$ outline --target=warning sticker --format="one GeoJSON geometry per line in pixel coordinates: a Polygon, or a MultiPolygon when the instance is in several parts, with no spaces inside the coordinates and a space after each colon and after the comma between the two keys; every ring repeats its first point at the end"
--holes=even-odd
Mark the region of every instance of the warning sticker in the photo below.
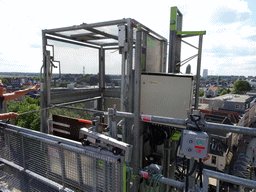
{"type": "Polygon", "coordinates": [[[151,115],[147,115],[143,114],[141,116],[141,120],[151,122],[152,115],[151,117],[151,115]]]}
{"type": "Polygon", "coordinates": [[[51,147],[47,146],[48,150],[48,155],[52,157],[59,158],[59,149],[58,149],[51,147]]]}

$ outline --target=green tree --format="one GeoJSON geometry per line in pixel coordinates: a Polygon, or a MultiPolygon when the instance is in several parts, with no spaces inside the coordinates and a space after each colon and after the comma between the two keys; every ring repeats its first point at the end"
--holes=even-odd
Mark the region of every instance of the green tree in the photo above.
{"type": "MultiPolygon", "coordinates": [[[[15,112],[19,114],[32,111],[36,112],[33,112],[18,116],[15,120],[11,121],[15,121],[15,125],[26,128],[38,131],[40,131],[40,111],[35,110],[40,110],[40,98],[35,100],[29,97],[28,96],[25,100],[21,101],[8,101],[7,104],[8,108],[8,112],[15,112]]],[[[58,108],[57,107],[49,109],[50,117],[51,118],[53,114],[58,115],[60,115],[72,118],[83,119],[91,119],[91,116],[89,112],[84,111],[80,110],[76,110],[63,108],[58,108]]],[[[72,105],[72,107],[81,108],[86,108],[84,104],[80,103],[72,105]]]]}
{"type": "Polygon", "coordinates": [[[249,82],[243,80],[240,80],[236,81],[233,85],[233,93],[236,94],[243,92],[244,93],[251,90],[251,86],[250,86],[249,82]]]}
{"type": "Polygon", "coordinates": [[[1,78],[0,79],[1,79],[3,84],[8,84],[9,83],[7,79],[1,78]]]}
{"type": "Polygon", "coordinates": [[[200,91],[199,93],[199,97],[205,96],[204,95],[204,91],[200,91]]]}
{"type": "Polygon", "coordinates": [[[219,91],[218,95],[223,95],[227,94],[231,92],[229,89],[224,88],[220,88],[219,91]]]}
{"type": "MultiPolygon", "coordinates": [[[[32,111],[39,110],[40,108],[40,99],[34,100],[32,98],[28,97],[24,100],[19,102],[20,101],[8,101],[7,104],[8,108],[8,112],[15,112],[19,114],[32,111]]],[[[27,128],[38,131],[40,131],[40,111],[35,111],[37,112],[33,112],[18,116],[15,120],[15,125],[22,127],[27,128]]]]}
{"type": "Polygon", "coordinates": [[[61,83],[60,83],[59,87],[67,87],[68,84],[70,84],[70,82],[63,82],[61,83]]]}
{"type": "MultiPolygon", "coordinates": [[[[72,118],[81,119],[87,119],[87,120],[91,119],[91,117],[90,113],[85,111],[79,110],[69,109],[65,108],[61,108],[55,107],[56,108],[51,108],[49,114],[50,112],[50,117],[51,119],[52,115],[60,115],[72,118]]],[[[86,108],[84,104],[78,103],[79,104],[75,104],[70,107],[81,108],[86,108]]]]}

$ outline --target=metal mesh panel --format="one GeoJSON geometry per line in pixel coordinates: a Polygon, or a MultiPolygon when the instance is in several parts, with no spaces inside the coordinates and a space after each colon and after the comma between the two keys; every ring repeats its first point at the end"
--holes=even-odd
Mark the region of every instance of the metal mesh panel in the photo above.
{"type": "Polygon", "coordinates": [[[100,151],[98,149],[91,147],[84,147],[78,143],[72,145],[73,141],[61,139],[58,143],[58,137],[41,133],[40,136],[35,132],[28,130],[24,132],[10,129],[7,130],[0,127],[0,162],[13,166],[12,170],[6,169],[1,170],[1,174],[11,175],[16,181],[9,185],[14,188],[14,183],[18,185],[17,189],[21,191],[55,191],[57,185],[61,188],[67,187],[66,190],[87,191],[122,191],[122,158],[104,150],[100,151]],[[22,187],[22,183],[32,181],[30,185],[25,185],[26,189],[22,187]],[[18,170],[19,173],[13,176],[14,170],[18,170]],[[52,186],[55,190],[49,190],[52,186]]]}
{"type": "Polygon", "coordinates": [[[42,182],[35,179],[36,178],[31,177],[23,172],[21,172],[14,168],[4,164],[3,163],[0,169],[0,191],[24,191],[43,192],[47,192],[51,191],[52,192],[59,191],[59,190],[50,186],[44,185],[46,184],[42,182]]]}

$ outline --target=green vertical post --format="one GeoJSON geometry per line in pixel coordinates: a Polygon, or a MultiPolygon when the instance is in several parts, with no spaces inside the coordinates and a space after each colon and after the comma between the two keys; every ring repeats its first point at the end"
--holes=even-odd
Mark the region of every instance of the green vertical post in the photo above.
{"type": "Polygon", "coordinates": [[[126,192],[126,165],[124,162],[123,167],[123,192],[126,192]]]}

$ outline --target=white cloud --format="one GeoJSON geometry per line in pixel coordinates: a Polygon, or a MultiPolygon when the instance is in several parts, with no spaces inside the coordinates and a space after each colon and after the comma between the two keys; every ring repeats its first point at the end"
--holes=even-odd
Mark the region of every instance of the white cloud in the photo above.
{"type": "MultiPolygon", "coordinates": [[[[169,39],[170,7],[177,6],[183,14],[183,31],[195,31],[206,30],[207,32],[203,39],[202,69],[207,68],[214,74],[224,74],[233,73],[238,75],[242,72],[247,74],[254,75],[254,70],[246,70],[246,68],[250,68],[254,59],[256,44],[254,37],[256,30],[256,26],[253,26],[252,12],[246,1],[236,0],[219,0],[211,1],[199,0],[195,2],[184,0],[176,0],[170,1],[164,0],[160,0],[156,3],[136,1],[130,1],[124,5],[118,1],[85,1],[73,0],[71,4],[70,1],[49,1],[51,0],[39,1],[28,0],[20,1],[9,1],[5,0],[0,2],[0,18],[6,18],[1,20],[0,53],[0,65],[6,66],[0,70],[7,70],[6,65],[10,63],[9,70],[18,71],[39,71],[42,64],[41,37],[41,30],[76,25],[83,23],[91,23],[118,19],[127,18],[133,18],[165,37],[169,39]],[[16,64],[18,67],[11,67],[16,64]]],[[[62,63],[62,69],[65,70],[75,69],[74,65],[78,65],[76,71],[81,72],[84,64],[88,59],[80,59],[81,65],[78,58],[87,57],[78,51],[72,56],[67,57],[65,50],[63,56],[67,60],[62,63]]],[[[183,44],[181,56],[183,60],[195,53],[195,50],[183,44]]],[[[107,62],[112,64],[108,68],[111,72],[116,68],[113,64],[121,61],[112,58],[107,62]]],[[[197,46],[199,40],[196,38],[186,40],[197,46]]],[[[88,72],[94,72],[98,65],[94,66],[88,65],[88,72]]],[[[196,72],[196,58],[191,63],[193,72],[196,72]]],[[[120,65],[115,65],[119,67],[116,71],[120,71],[120,65]]]]}

